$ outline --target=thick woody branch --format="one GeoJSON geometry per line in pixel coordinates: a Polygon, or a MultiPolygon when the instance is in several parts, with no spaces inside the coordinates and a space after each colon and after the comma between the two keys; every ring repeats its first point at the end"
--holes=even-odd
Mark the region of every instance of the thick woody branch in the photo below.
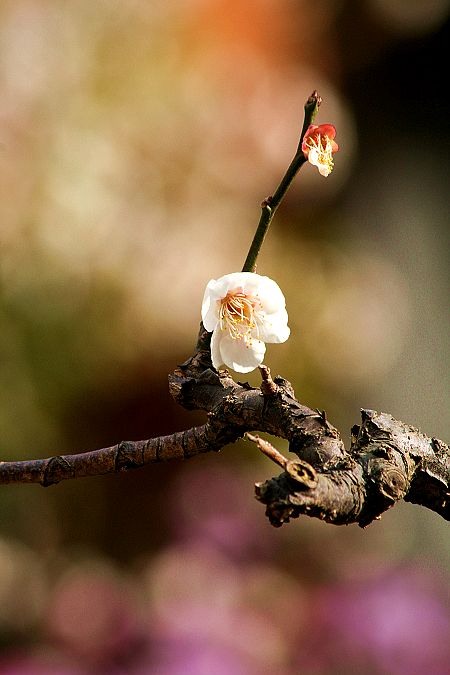
{"type": "Polygon", "coordinates": [[[387,414],[362,410],[362,427],[354,427],[352,445],[348,454],[344,459],[326,468],[309,466],[309,473],[305,471],[305,462],[287,462],[284,472],[276,478],[256,485],[256,497],[267,506],[266,513],[273,525],[278,526],[302,514],[313,516],[334,524],[358,523],[362,527],[366,526],[401,499],[422,505],[450,520],[450,448],[437,439],[427,437],[416,429],[396,420],[387,414]]]}
{"type": "Polygon", "coordinates": [[[124,441],[114,446],[84,453],[18,462],[0,462],[0,483],[37,483],[46,487],[67,479],[125,471],[156,462],[188,458],[204,452],[217,451],[249,432],[260,431],[289,440],[289,450],[298,457],[289,461],[269,443],[251,434],[247,436],[277,464],[284,468],[280,476],[256,485],[256,498],[266,505],[266,513],[273,525],[278,526],[302,514],[317,517],[333,524],[357,523],[364,527],[401,499],[425,506],[450,520],[450,450],[442,441],[428,437],[411,427],[395,420],[390,415],[362,410],[362,425],[352,429],[352,445],[347,453],[338,432],[328,421],[324,413],[307,407],[298,402],[290,383],[281,377],[272,378],[267,367],[261,367],[262,380],[260,389],[252,388],[246,383],[236,383],[226,371],[215,372],[210,363],[209,334],[201,327],[196,353],[169,377],[169,386],[174,399],[187,409],[202,409],[209,415],[206,424],[181,432],[144,441],[124,441]]]}

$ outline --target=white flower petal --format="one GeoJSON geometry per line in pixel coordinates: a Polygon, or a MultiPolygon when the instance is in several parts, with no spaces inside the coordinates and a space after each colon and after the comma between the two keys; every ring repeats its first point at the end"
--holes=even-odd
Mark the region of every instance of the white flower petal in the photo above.
{"type": "Polygon", "coordinates": [[[213,333],[211,340],[211,358],[215,369],[224,364],[238,372],[249,372],[261,364],[265,353],[265,342],[276,343],[284,342],[290,334],[284,296],[278,285],[270,278],[247,272],[239,272],[226,275],[216,280],[210,280],[205,290],[202,305],[202,321],[206,330],[213,333]]]}
{"type": "Polygon", "coordinates": [[[243,340],[234,339],[226,332],[222,330],[222,336],[220,340],[220,352],[223,363],[237,372],[246,373],[252,371],[262,363],[266,349],[265,345],[261,340],[252,339],[250,346],[243,340]]]}
{"type": "Polygon", "coordinates": [[[224,335],[227,334],[226,331],[222,331],[218,324],[212,335],[211,340],[211,358],[214,368],[218,369],[224,362],[221,355],[220,348],[220,343],[224,335]]]}
{"type": "Polygon", "coordinates": [[[277,312],[264,317],[262,322],[258,321],[258,325],[256,334],[259,339],[267,343],[282,343],[286,341],[290,334],[290,329],[287,324],[288,320],[287,310],[284,308],[277,312]]]}
{"type": "Polygon", "coordinates": [[[320,163],[319,158],[319,153],[317,149],[311,149],[309,152],[308,157],[308,161],[314,166],[319,166],[320,163]]]}
{"type": "Polygon", "coordinates": [[[217,281],[213,279],[208,282],[206,287],[202,303],[202,321],[204,326],[207,331],[212,332],[219,321],[219,310],[217,301],[220,297],[216,292],[217,281]]]}
{"type": "Polygon", "coordinates": [[[243,289],[244,293],[251,295],[255,295],[259,293],[260,286],[262,277],[255,273],[247,272],[243,272],[236,275],[240,278],[235,280],[243,289]]]}
{"type": "Polygon", "coordinates": [[[329,177],[328,176],[331,172],[331,170],[328,165],[324,164],[317,164],[317,167],[320,174],[325,177],[329,177]]]}
{"type": "Polygon", "coordinates": [[[277,283],[268,277],[261,277],[260,285],[258,289],[258,293],[263,311],[267,314],[275,313],[284,308],[285,308],[285,298],[277,283]]]}
{"type": "Polygon", "coordinates": [[[256,277],[254,284],[256,287],[257,283],[258,275],[250,273],[240,273],[239,272],[225,275],[217,280],[211,278],[206,287],[202,303],[202,321],[205,328],[208,332],[212,332],[215,328],[219,320],[219,301],[225,297],[229,290],[237,289],[238,287],[242,288],[248,277],[256,277]]]}
{"type": "Polygon", "coordinates": [[[245,290],[246,284],[253,282],[256,288],[259,275],[246,272],[237,272],[225,275],[214,282],[214,286],[211,287],[217,298],[225,297],[228,291],[240,287],[245,290]]]}

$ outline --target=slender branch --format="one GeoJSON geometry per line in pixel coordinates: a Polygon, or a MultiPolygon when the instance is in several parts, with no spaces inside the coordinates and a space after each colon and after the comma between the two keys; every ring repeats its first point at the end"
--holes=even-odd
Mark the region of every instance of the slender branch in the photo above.
{"type": "Polygon", "coordinates": [[[314,91],[305,104],[305,108],[304,121],[300,138],[296,152],[287,170],[275,192],[264,200],[261,205],[262,210],[259,223],[242,270],[244,272],[255,272],[257,264],[257,259],[261,248],[276,210],[280,204],[292,182],[303,164],[307,161],[302,150],[302,143],[305,132],[314,119],[322,100],[317,91],[314,91]]]}
{"type": "Polygon", "coordinates": [[[188,459],[199,454],[221,449],[226,444],[235,440],[237,436],[233,431],[216,428],[209,422],[204,425],[169,435],[141,441],[123,441],[114,446],[78,454],[54,456],[49,458],[11,462],[0,462],[0,484],[25,483],[38,483],[45,488],[65,480],[125,471],[142,467],[151,463],[162,462],[177,459],[188,459]]]}
{"type": "Polygon", "coordinates": [[[78,454],[55,456],[49,458],[14,462],[0,462],[0,482],[4,484],[11,483],[40,483],[44,488],[67,479],[107,474],[139,467],[149,463],[178,458],[187,458],[195,447],[194,455],[202,451],[202,444],[195,441],[202,438],[201,427],[163,437],[154,438],[150,440],[133,442],[129,441],[121,442],[115,446],[78,454]]]}

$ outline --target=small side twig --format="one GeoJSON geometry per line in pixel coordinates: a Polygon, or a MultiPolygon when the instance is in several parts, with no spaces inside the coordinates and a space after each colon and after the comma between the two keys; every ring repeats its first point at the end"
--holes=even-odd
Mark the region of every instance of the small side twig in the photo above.
{"type": "Polygon", "coordinates": [[[263,364],[259,368],[262,379],[260,387],[262,392],[264,396],[269,396],[273,395],[277,392],[278,388],[277,384],[273,380],[271,376],[270,368],[263,364]]]}
{"type": "Polygon", "coordinates": [[[274,462],[282,468],[285,469],[289,460],[283,455],[269,442],[261,438],[257,435],[246,433],[245,436],[248,440],[256,444],[259,450],[274,462]]]}

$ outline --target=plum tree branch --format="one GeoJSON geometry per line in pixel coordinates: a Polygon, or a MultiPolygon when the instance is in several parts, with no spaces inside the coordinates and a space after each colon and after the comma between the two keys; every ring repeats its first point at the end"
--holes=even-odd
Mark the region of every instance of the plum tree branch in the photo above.
{"type": "MultiPolygon", "coordinates": [[[[337,525],[355,523],[365,527],[401,499],[421,505],[450,520],[450,448],[438,439],[430,437],[384,413],[362,410],[362,425],[353,427],[351,445],[347,452],[336,428],[329,422],[325,413],[302,405],[296,398],[291,384],[282,377],[272,378],[267,366],[260,366],[262,381],[259,389],[244,383],[236,383],[226,370],[216,371],[211,364],[210,335],[201,324],[195,353],[169,377],[169,388],[174,399],[186,409],[206,411],[208,420],[203,425],[169,435],[142,441],[123,441],[114,446],[77,454],[22,461],[0,461],[0,484],[34,483],[47,487],[64,480],[131,470],[151,463],[193,457],[201,453],[217,451],[243,437],[256,444],[261,451],[284,470],[278,476],[256,485],[256,498],[266,506],[266,515],[275,527],[303,514],[321,519],[337,525]],[[297,459],[287,459],[269,442],[255,435],[255,430],[289,440],[289,449],[297,459]]],[[[320,96],[315,91],[305,104],[305,120],[296,154],[274,195],[263,202],[260,222],[244,266],[244,271],[254,271],[258,254],[274,212],[305,159],[301,151],[302,139],[320,103],[320,96]]]]}
{"type": "Polygon", "coordinates": [[[196,353],[169,377],[170,390],[177,403],[188,409],[201,409],[209,414],[204,425],[170,435],[143,441],[124,441],[114,446],[84,453],[17,462],[0,462],[0,483],[37,483],[45,487],[67,479],[131,470],[155,462],[189,458],[201,453],[218,450],[244,436],[257,443],[274,462],[284,468],[280,475],[256,486],[256,498],[266,506],[266,514],[273,525],[278,526],[302,514],[319,518],[333,524],[358,523],[363,528],[401,499],[422,505],[450,521],[450,448],[441,441],[427,436],[386,414],[363,409],[361,425],[352,429],[351,447],[347,452],[338,432],[322,411],[310,409],[298,401],[289,382],[281,377],[271,378],[268,368],[262,367],[262,381],[259,389],[235,382],[225,370],[216,372],[210,363],[209,334],[201,327],[196,353]],[[298,458],[290,461],[267,442],[247,432],[264,432],[289,440],[289,450],[298,458]]]}

